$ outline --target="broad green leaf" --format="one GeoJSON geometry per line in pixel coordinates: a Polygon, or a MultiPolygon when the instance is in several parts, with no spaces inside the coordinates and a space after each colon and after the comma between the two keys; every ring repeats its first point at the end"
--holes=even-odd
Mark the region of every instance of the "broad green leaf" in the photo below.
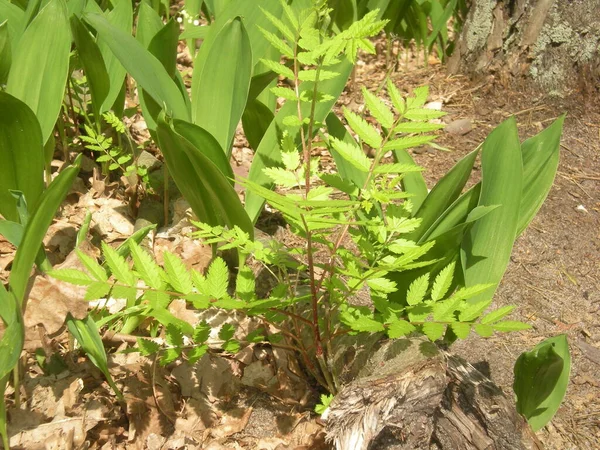
{"type": "Polygon", "coordinates": [[[414,217],[422,219],[420,228],[406,238],[418,241],[454,202],[460,195],[470,175],[479,150],[475,150],[463,158],[447,173],[438,182],[427,196],[419,209],[414,213],[414,217]]]}
{"type": "Polygon", "coordinates": [[[434,223],[424,234],[418,242],[437,239],[441,235],[454,228],[465,221],[469,215],[477,207],[481,190],[481,183],[478,183],[463,194],[456,200],[438,217],[434,223]]]}
{"type": "Polygon", "coordinates": [[[0,22],[0,85],[5,84],[7,80],[12,60],[12,56],[11,41],[9,30],[8,21],[4,20],[3,22],[0,22]]]}
{"type": "Polygon", "coordinates": [[[7,22],[9,40],[11,47],[11,54],[14,54],[17,49],[17,46],[24,30],[25,22],[25,15],[23,10],[8,0],[0,0],[0,22],[7,22]]]}
{"type": "Polygon", "coordinates": [[[44,166],[43,138],[39,123],[33,111],[24,103],[8,93],[0,92],[0,213],[5,219],[15,222],[19,220],[15,199],[8,190],[16,190],[23,193],[27,202],[30,213],[34,212],[44,188],[43,174],[44,166]]]}
{"type": "Polygon", "coordinates": [[[388,129],[392,127],[394,121],[394,117],[391,111],[385,104],[383,101],[370,92],[363,86],[362,92],[366,105],[370,112],[373,117],[384,127],[388,129]]]}
{"type": "Polygon", "coordinates": [[[165,251],[163,254],[164,264],[164,268],[169,280],[169,284],[178,292],[185,294],[191,293],[193,286],[191,277],[185,265],[181,259],[172,253],[165,251]]]}
{"type": "Polygon", "coordinates": [[[27,104],[37,116],[42,132],[42,138],[43,144],[47,141],[53,129],[61,107],[69,68],[69,56],[71,39],[66,7],[64,0],[50,0],[42,9],[24,32],[14,53],[10,72],[7,83],[6,91],[10,94],[27,104]]]}
{"type": "Polygon", "coordinates": [[[218,257],[210,264],[207,274],[206,280],[207,294],[216,299],[221,299],[227,296],[227,290],[229,283],[229,271],[225,262],[222,258],[218,257]]]}
{"type": "Polygon", "coordinates": [[[134,241],[130,241],[129,245],[131,250],[131,255],[134,262],[134,268],[141,278],[146,284],[148,286],[155,289],[161,289],[163,286],[160,267],[155,262],[153,258],[134,241]]]}
{"type": "Polygon", "coordinates": [[[142,45],[144,48],[148,48],[151,42],[154,37],[164,25],[160,16],[149,4],[141,1],[137,17],[136,38],[142,45]]]}
{"type": "Polygon", "coordinates": [[[185,101],[175,82],[171,79],[159,60],[148,51],[134,38],[129,34],[116,27],[106,20],[102,15],[94,13],[86,13],[83,19],[95,29],[117,58],[139,85],[143,89],[160,105],[166,105],[170,114],[179,119],[188,120],[189,115],[185,101]]]}
{"type": "Polygon", "coordinates": [[[174,130],[192,144],[196,148],[207,158],[212,161],[225,177],[227,177],[232,185],[234,184],[234,172],[224,151],[215,138],[209,132],[202,128],[189,122],[174,120],[173,125],[174,130]]]}
{"type": "Polygon", "coordinates": [[[523,142],[521,146],[523,163],[523,190],[521,200],[517,230],[517,236],[521,234],[535,216],[545,200],[552,185],[558,167],[560,148],[560,139],[565,116],[563,115],[547,128],[535,136],[523,142]]]}
{"type": "Polygon", "coordinates": [[[235,130],[244,110],[248,94],[253,65],[269,50],[269,44],[262,34],[258,26],[268,31],[273,31],[274,27],[264,16],[258,7],[263,5],[270,6],[269,11],[274,12],[281,10],[278,2],[263,0],[256,2],[233,2],[211,27],[211,31],[204,42],[195,61],[192,85],[193,122],[203,127],[213,134],[222,147],[230,154],[230,147],[235,130]]]}
{"type": "Polygon", "coordinates": [[[93,319],[89,316],[82,320],[75,319],[68,313],[66,320],[67,327],[76,340],[86,353],[92,363],[102,372],[110,386],[113,390],[120,401],[124,401],[123,395],[115,384],[109,371],[107,357],[101,337],[93,319]]]}
{"type": "Polygon", "coordinates": [[[249,100],[242,116],[242,123],[245,135],[252,149],[256,150],[259,146],[265,134],[274,118],[274,115],[270,108],[260,101],[258,100],[249,100]]]}
{"type": "MultiPolygon", "coordinates": [[[[118,98],[124,82],[127,71],[125,66],[119,59],[118,55],[113,51],[109,41],[103,34],[99,33],[98,38],[98,46],[106,65],[106,69],[109,79],[109,91],[100,108],[102,112],[109,110],[114,105],[118,98]]],[[[114,8],[109,12],[104,14],[105,20],[112,26],[124,34],[131,36],[133,23],[133,15],[132,2],[128,0],[113,0],[114,8]]]]}
{"type": "Polygon", "coordinates": [[[18,362],[23,348],[24,340],[24,327],[21,312],[21,307],[17,299],[13,293],[6,290],[1,282],[0,285],[0,315],[6,327],[0,340],[0,379],[4,378],[11,372],[18,362]]]}
{"type": "MultiPolygon", "coordinates": [[[[428,189],[422,174],[419,172],[412,172],[406,174],[403,178],[401,183],[402,183],[403,190],[411,195],[410,200],[413,205],[413,211],[417,211],[425,200],[428,194],[428,189]]],[[[405,150],[393,151],[394,159],[399,163],[416,165],[409,153],[405,150]]]]}
{"type": "MultiPolygon", "coordinates": [[[[515,239],[519,217],[519,209],[522,193],[522,168],[521,149],[516,127],[515,119],[511,118],[500,125],[491,133],[483,144],[481,160],[482,168],[482,187],[478,205],[502,205],[474,223],[467,233],[461,246],[461,261],[466,287],[484,283],[499,284],[507,266],[515,239]]],[[[489,290],[481,295],[468,300],[474,303],[493,297],[494,290],[489,290]]]]}
{"type": "Polygon", "coordinates": [[[538,431],[550,421],[557,411],[566,393],[571,369],[571,358],[567,338],[564,334],[544,340],[530,351],[522,353],[516,361],[514,369],[514,382],[513,387],[517,400],[517,409],[519,413],[525,416],[534,431],[538,431]]]}
{"type": "Polygon", "coordinates": [[[435,279],[432,287],[431,296],[432,300],[437,301],[443,298],[446,294],[452,283],[455,266],[455,262],[453,262],[447,266],[439,272],[435,279]]]}
{"type": "Polygon", "coordinates": [[[56,212],[62,203],[79,171],[81,160],[81,154],[73,164],[62,171],[42,194],[37,207],[27,223],[21,244],[17,250],[10,274],[9,283],[20,305],[23,302],[31,270],[38,254],[44,238],[56,212]]]}
{"type": "Polygon", "coordinates": [[[344,107],[343,112],[344,116],[350,127],[359,137],[363,141],[372,148],[379,149],[382,144],[382,138],[378,131],[364,119],[355,113],[344,107]]]}
{"type": "Polygon", "coordinates": [[[446,328],[446,325],[439,323],[431,322],[427,322],[422,325],[423,332],[432,342],[441,338],[446,328]]]}
{"type": "Polygon", "coordinates": [[[429,273],[424,274],[416,279],[411,283],[407,293],[407,303],[412,306],[422,302],[429,287],[429,273]]]}
{"type": "Polygon", "coordinates": [[[109,93],[110,89],[110,79],[99,47],[87,29],[77,16],[73,15],[70,20],[72,33],[85,74],[89,88],[92,102],[92,110],[97,124],[101,123],[102,105],[109,93]]]}
{"type": "Polygon", "coordinates": [[[159,144],[170,172],[175,182],[185,198],[190,204],[197,217],[203,222],[213,225],[226,225],[232,228],[236,225],[240,227],[252,237],[254,232],[254,228],[238,197],[230,181],[213,162],[189,141],[179,134],[163,120],[159,119],[157,134],[159,144]]]}
{"type": "Polygon", "coordinates": [[[0,219],[0,234],[9,242],[17,248],[20,244],[23,236],[24,228],[22,224],[8,220],[4,220],[0,219]]]}
{"type": "MultiPolygon", "coordinates": [[[[164,27],[159,17],[159,28],[151,38],[147,47],[149,52],[160,61],[170,77],[177,83],[178,81],[176,77],[179,73],[176,68],[176,64],[177,48],[179,40],[179,24],[171,19],[164,27]]],[[[139,93],[141,107],[148,126],[151,130],[155,130],[158,116],[162,110],[162,106],[158,103],[142,89],[139,93]]],[[[141,42],[148,38],[150,34],[154,31],[152,19],[147,18],[142,24],[142,26],[149,29],[143,31],[142,38],[137,38],[141,42]]],[[[189,99],[185,90],[182,95],[185,99],[189,99]]]]}
{"type": "MultiPolygon", "coordinates": [[[[283,120],[287,116],[295,113],[297,109],[297,104],[286,103],[278,112],[265,134],[254,156],[248,178],[262,187],[269,187],[273,185],[263,172],[262,168],[279,165],[281,161],[279,143],[283,120]]],[[[342,92],[352,68],[352,64],[348,61],[343,61],[329,69],[341,73],[339,77],[319,83],[320,89],[335,97],[331,101],[319,103],[315,106],[315,120],[322,123],[328,115],[334,103],[342,92]]],[[[250,218],[253,222],[257,220],[265,200],[255,193],[247,192],[245,208],[250,218]]],[[[294,141],[299,141],[300,128],[288,128],[290,135],[294,141]]],[[[304,118],[310,114],[310,104],[302,103],[300,107],[304,118]]],[[[312,90],[314,86],[310,81],[302,84],[301,90],[312,90]]]]}

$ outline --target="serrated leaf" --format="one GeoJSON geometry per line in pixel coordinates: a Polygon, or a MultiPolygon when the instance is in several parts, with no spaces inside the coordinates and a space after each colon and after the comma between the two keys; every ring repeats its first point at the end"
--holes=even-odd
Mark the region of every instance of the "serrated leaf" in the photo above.
{"type": "Polygon", "coordinates": [[[498,322],[491,325],[495,331],[504,332],[520,331],[525,330],[531,329],[530,325],[522,322],[516,321],[504,321],[502,322],[498,322]]]}
{"type": "Polygon", "coordinates": [[[206,353],[208,349],[208,345],[203,345],[195,347],[194,347],[187,352],[188,363],[190,364],[194,364],[202,358],[206,353]]]}
{"type": "Polygon", "coordinates": [[[379,149],[382,144],[382,139],[378,131],[357,114],[344,107],[343,112],[344,116],[350,127],[366,144],[375,149],[379,149]]]}
{"type": "Polygon", "coordinates": [[[227,296],[227,292],[229,276],[229,272],[225,262],[222,258],[218,257],[210,264],[207,274],[206,280],[207,294],[217,299],[221,299],[227,296]]]}
{"type": "Polygon", "coordinates": [[[294,53],[291,47],[285,42],[272,32],[266,30],[259,26],[257,28],[259,29],[267,41],[275,48],[281,53],[288,58],[293,59],[294,57],[294,53]]]}
{"type": "Polygon", "coordinates": [[[406,103],[408,109],[421,108],[425,103],[429,94],[429,86],[426,85],[415,88],[413,92],[413,96],[408,98],[406,103]]]}
{"type": "Polygon", "coordinates": [[[390,164],[381,164],[375,167],[373,171],[374,173],[383,174],[401,174],[415,172],[419,172],[423,171],[423,168],[414,164],[394,163],[390,164]]]}
{"type": "Polygon", "coordinates": [[[450,325],[450,326],[455,335],[460,339],[466,339],[470,333],[471,327],[471,325],[467,323],[456,322],[451,324],[450,325]]]}
{"type": "Polygon", "coordinates": [[[492,298],[486,301],[468,305],[465,309],[463,309],[459,315],[459,320],[462,322],[467,322],[472,321],[480,317],[483,312],[488,308],[492,301],[492,298]]]}
{"type": "Polygon", "coordinates": [[[299,185],[299,181],[295,173],[287,169],[282,168],[278,167],[269,167],[263,169],[263,172],[276,184],[280,186],[289,188],[294,187],[299,185]]]}
{"type": "Polygon", "coordinates": [[[191,302],[195,309],[199,310],[206,309],[212,306],[211,297],[205,294],[199,294],[193,293],[185,296],[185,299],[190,302],[191,302]]]}
{"type": "Polygon", "coordinates": [[[370,92],[363,86],[362,90],[363,96],[365,100],[366,105],[370,112],[373,117],[384,127],[388,129],[392,127],[394,122],[394,116],[390,110],[383,101],[370,92]]]}
{"type": "Polygon", "coordinates": [[[334,138],[330,139],[331,144],[335,151],[337,151],[341,157],[353,166],[363,172],[369,172],[371,165],[371,160],[366,155],[363,150],[356,145],[334,138]]]}
{"type": "Polygon", "coordinates": [[[513,304],[508,306],[502,307],[484,316],[480,321],[483,324],[492,324],[499,321],[514,310],[515,306],[513,304]]]}
{"type": "Polygon", "coordinates": [[[107,281],[108,277],[105,270],[96,260],[96,259],[91,257],[80,250],[76,248],[76,253],[82,263],[85,267],[90,273],[92,277],[99,281],[107,281]]]}
{"type": "Polygon", "coordinates": [[[162,289],[163,285],[160,267],[155,262],[151,256],[139,246],[133,239],[129,244],[132,258],[134,262],[134,268],[148,287],[155,289],[162,289]]]}
{"type": "Polygon", "coordinates": [[[422,108],[424,109],[415,109],[407,111],[404,115],[404,118],[414,121],[426,121],[439,118],[444,116],[448,113],[445,112],[431,109],[422,108]]]}
{"type": "Polygon", "coordinates": [[[237,353],[240,349],[241,347],[239,342],[235,340],[231,340],[224,342],[222,347],[224,351],[233,354],[237,353]]]}
{"type": "Polygon", "coordinates": [[[198,324],[194,329],[193,336],[193,341],[198,344],[206,342],[210,335],[211,327],[204,321],[198,324]]]}
{"type": "Polygon", "coordinates": [[[197,291],[201,293],[205,293],[207,288],[206,287],[206,278],[201,273],[196,270],[191,270],[191,274],[193,281],[193,283],[197,291]]]}
{"type": "Polygon", "coordinates": [[[415,136],[403,137],[391,140],[387,142],[384,146],[384,151],[398,150],[402,150],[416,147],[427,143],[435,139],[437,137],[434,135],[421,135],[415,136]]]}
{"type": "Polygon", "coordinates": [[[399,320],[389,324],[387,328],[387,334],[390,339],[395,339],[409,334],[415,330],[415,326],[408,322],[404,320],[399,320]]]}
{"type": "Polygon", "coordinates": [[[183,346],[183,333],[178,327],[173,324],[168,324],[165,329],[165,336],[166,342],[170,345],[174,347],[179,347],[183,346]]]}
{"type": "Polygon", "coordinates": [[[340,74],[332,71],[322,70],[309,69],[307,70],[303,70],[299,71],[298,75],[298,79],[302,81],[310,81],[312,82],[317,81],[317,76],[319,81],[324,81],[332,79],[338,76],[340,74]]]}
{"type": "Polygon", "coordinates": [[[286,66],[278,62],[266,59],[259,59],[267,68],[271,70],[275,73],[288,79],[295,79],[293,71],[286,66]]]}
{"type": "Polygon", "coordinates": [[[388,279],[384,278],[376,278],[367,280],[367,285],[373,290],[377,292],[386,294],[394,292],[397,290],[396,283],[388,279]]]}
{"type": "Polygon", "coordinates": [[[495,285],[493,284],[480,284],[474,286],[462,288],[457,291],[453,294],[451,298],[455,298],[468,299],[477,295],[489,289],[495,285]]]}
{"type": "Polygon", "coordinates": [[[129,286],[123,286],[117,285],[112,287],[111,296],[114,298],[122,299],[126,299],[129,307],[136,301],[137,294],[137,288],[129,286]]]}
{"type": "Polygon", "coordinates": [[[170,296],[166,292],[160,291],[146,291],[143,296],[143,300],[147,301],[150,306],[154,309],[161,308],[163,309],[168,307],[172,300],[170,296]]]}
{"type": "Polygon", "coordinates": [[[167,348],[161,353],[160,364],[161,366],[165,366],[178,359],[181,354],[181,349],[177,348],[167,348]]]}
{"type": "Polygon", "coordinates": [[[282,152],[281,157],[282,157],[282,161],[286,169],[290,171],[295,171],[299,167],[300,163],[300,154],[296,151],[289,152],[282,152]]]}
{"type": "Polygon", "coordinates": [[[291,88],[276,86],[277,87],[273,87],[269,90],[278,97],[284,98],[284,99],[292,101],[297,101],[298,99],[295,92],[291,88]]]}
{"type": "Polygon", "coordinates": [[[166,251],[163,253],[164,267],[170,285],[177,291],[186,294],[191,293],[193,286],[191,277],[185,265],[181,259],[172,253],[166,251]]]}
{"type": "Polygon", "coordinates": [[[489,337],[493,335],[493,333],[494,329],[489,325],[480,324],[476,324],[472,327],[476,333],[482,337],[489,337]]]}
{"type": "Polygon", "coordinates": [[[140,338],[137,338],[138,347],[142,356],[147,356],[155,353],[160,350],[160,345],[152,340],[140,338]]]}
{"type": "Polygon", "coordinates": [[[111,288],[111,284],[106,282],[100,281],[96,281],[89,285],[86,291],[84,298],[85,301],[90,301],[97,300],[102,298],[106,298],[106,297],[109,292],[111,288]]]}
{"type": "Polygon", "coordinates": [[[412,282],[409,287],[407,294],[407,303],[412,306],[416,305],[422,302],[424,299],[429,286],[429,280],[430,274],[426,273],[419,277],[412,282]]]}
{"type": "Polygon", "coordinates": [[[304,123],[295,115],[291,115],[284,117],[282,120],[282,124],[289,127],[299,127],[304,123]]]}
{"type": "Polygon", "coordinates": [[[56,279],[80,286],[88,286],[95,281],[86,273],[76,269],[68,269],[66,268],[64,269],[53,270],[49,272],[49,275],[56,279]]]}
{"type": "Polygon", "coordinates": [[[380,322],[376,320],[366,316],[361,316],[348,324],[352,330],[360,332],[368,332],[372,333],[384,331],[385,329],[384,325],[380,322]]]}
{"type": "Polygon", "coordinates": [[[421,122],[404,122],[399,124],[392,130],[396,133],[424,133],[438,130],[443,128],[446,126],[444,124],[440,124],[421,122]]]}
{"type": "Polygon", "coordinates": [[[441,338],[445,331],[446,325],[438,323],[432,322],[427,322],[422,325],[423,332],[432,342],[437,340],[441,338]]]}
{"type": "Polygon", "coordinates": [[[220,299],[212,303],[213,306],[227,310],[238,310],[247,307],[247,303],[245,301],[232,298],[233,297],[225,296],[220,299]]]}
{"type": "MultiPolygon", "coordinates": [[[[272,14],[267,10],[261,7],[260,6],[261,11],[270,22],[281,32],[283,36],[291,42],[295,42],[295,36],[291,29],[283,22],[272,14]]],[[[289,11],[286,11],[286,14],[289,14],[289,11]]],[[[284,8],[288,6],[285,4],[284,8]]],[[[297,27],[297,24],[294,26],[297,27]]],[[[292,24],[295,22],[291,22],[292,24]]]]}
{"type": "Polygon", "coordinates": [[[231,340],[229,339],[233,338],[235,332],[235,328],[232,324],[226,323],[227,324],[223,324],[220,330],[218,335],[221,340],[226,341],[231,340]]]}
{"type": "Polygon", "coordinates": [[[446,294],[452,283],[456,263],[454,261],[439,272],[435,279],[432,289],[431,296],[432,300],[437,301],[443,298],[446,294]]]}
{"type": "Polygon", "coordinates": [[[406,110],[406,106],[404,100],[399,91],[392,81],[388,77],[387,84],[387,90],[393,105],[396,110],[399,114],[403,114],[406,110]]]}
{"type": "Polygon", "coordinates": [[[440,301],[434,304],[433,309],[433,316],[434,320],[439,321],[454,321],[454,312],[459,309],[460,305],[463,300],[459,298],[451,298],[451,299],[440,301]]]}
{"type": "Polygon", "coordinates": [[[130,269],[125,259],[118,254],[119,253],[104,242],[101,243],[103,256],[106,263],[110,269],[113,276],[119,281],[129,286],[133,286],[136,282],[136,278],[134,274],[130,269]]]}

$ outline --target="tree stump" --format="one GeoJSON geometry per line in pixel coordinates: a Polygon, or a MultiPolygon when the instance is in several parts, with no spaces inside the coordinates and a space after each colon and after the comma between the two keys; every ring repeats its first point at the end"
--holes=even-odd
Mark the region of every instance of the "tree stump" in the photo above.
{"type": "Polygon", "coordinates": [[[343,363],[349,352],[357,357],[341,369],[348,382],[334,399],[323,417],[327,424],[327,438],[339,450],[404,450],[511,449],[543,449],[524,418],[516,412],[514,401],[506,397],[502,390],[469,363],[440,349],[424,338],[414,338],[383,342],[370,338],[369,342],[346,346],[346,351],[337,355],[336,363],[343,363]],[[364,365],[364,354],[372,355],[364,365]]]}

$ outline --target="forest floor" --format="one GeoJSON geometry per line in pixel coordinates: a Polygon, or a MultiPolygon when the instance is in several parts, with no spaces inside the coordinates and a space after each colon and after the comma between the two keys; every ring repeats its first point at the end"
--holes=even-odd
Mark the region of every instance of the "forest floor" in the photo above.
{"type": "MultiPolygon", "coordinates": [[[[416,162],[426,168],[426,178],[431,187],[455,162],[478,146],[495,126],[515,114],[522,140],[540,131],[561,114],[567,112],[557,179],[537,217],[516,243],[508,270],[496,295],[496,305],[518,305],[514,318],[534,326],[527,332],[501,334],[485,339],[473,336],[451,348],[489,376],[511,397],[512,393],[512,370],[517,357],[546,337],[568,334],[573,365],[566,398],[552,422],[537,434],[548,449],[600,449],[600,100],[575,91],[561,99],[551,99],[522,86],[505,85],[491,77],[476,81],[448,76],[435,60],[428,68],[401,65],[391,76],[396,85],[405,92],[424,84],[430,85],[429,102],[440,102],[448,125],[436,142],[450,151],[417,148],[413,153],[416,162]]],[[[194,368],[180,361],[161,368],[155,360],[132,353],[118,353],[129,344],[120,336],[104,335],[106,345],[114,351],[110,354],[111,373],[125,394],[126,405],[120,405],[94,366],[80,352],[73,352],[62,323],[66,312],[82,315],[89,306],[77,298],[78,294],[54,281],[37,276],[27,307],[27,343],[21,366],[21,406],[9,401],[11,443],[15,448],[164,449],[326,449],[321,421],[311,412],[317,398],[314,388],[303,379],[292,358],[286,353],[264,347],[249,349],[234,357],[206,356],[194,368]],[[46,361],[35,355],[37,347],[44,349],[46,361]]],[[[136,218],[117,184],[100,181],[96,175],[90,159],[47,237],[46,244],[55,264],[75,264],[72,252],[76,234],[87,211],[93,212],[92,243],[100,237],[114,245],[132,234],[136,218]]],[[[164,248],[178,254],[191,266],[202,270],[211,256],[207,248],[184,236],[191,227],[177,220],[154,236],[154,251],[159,259],[164,248]]],[[[367,58],[357,67],[355,87],[344,92],[340,103],[355,109],[361,104],[360,86],[376,91],[383,84],[387,71],[384,58],[367,58]]],[[[243,136],[238,136],[234,153],[236,173],[244,175],[252,156],[243,136]]],[[[0,280],[6,281],[15,250],[0,237],[0,280]]],[[[191,322],[200,320],[181,303],[175,302],[170,310],[191,322]]],[[[134,137],[144,136],[144,124],[134,120],[130,127],[134,137]]],[[[176,200],[172,205],[177,218],[185,217],[185,204],[176,200]]],[[[89,244],[89,253],[98,252],[89,244]]]]}

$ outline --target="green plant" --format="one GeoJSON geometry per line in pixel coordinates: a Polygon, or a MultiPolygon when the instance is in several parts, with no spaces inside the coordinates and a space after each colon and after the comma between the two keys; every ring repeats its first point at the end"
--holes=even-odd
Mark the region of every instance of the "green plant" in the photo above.
{"type": "Polygon", "coordinates": [[[0,160],[8,162],[1,168],[14,170],[14,176],[4,177],[1,192],[8,190],[18,193],[16,206],[13,199],[0,202],[0,213],[6,218],[0,221],[0,231],[4,234],[7,230],[12,234],[9,238],[18,247],[10,274],[8,290],[0,284],[0,316],[5,326],[4,333],[0,342],[0,434],[5,448],[9,448],[6,426],[5,392],[10,372],[15,370],[16,402],[19,403],[19,396],[17,366],[24,343],[24,328],[22,316],[31,269],[36,262],[43,271],[48,268],[42,246],[42,241],[55,214],[66,195],[79,169],[80,159],[60,173],[43,193],[30,188],[41,181],[44,166],[29,168],[19,160],[29,153],[42,152],[43,148],[41,138],[40,125],[27,105],[7,93],[0,93],[0,111],[10,111],[3,106],[10,106],[11,114],[0,115],[0,160]],[[24,179],[22,175],[31,173],[31,179],[24,179]],[[25,207],[23,198],[27,198],[29,207],[25,207]],[[17,120],[20,126],[14,126],[17,120]]]}
{"type": "Polygon", "coordinates": [[[514,367],[514,381],[513,388],[516,396],[518,412],[525,416],[534,431],[538,431],[550,421],[557,411],[566,393],[571,367],[571,359],[566,335],[561,335],[542,341],[530,351],[522,353],[517,360],[514,367]]]}

